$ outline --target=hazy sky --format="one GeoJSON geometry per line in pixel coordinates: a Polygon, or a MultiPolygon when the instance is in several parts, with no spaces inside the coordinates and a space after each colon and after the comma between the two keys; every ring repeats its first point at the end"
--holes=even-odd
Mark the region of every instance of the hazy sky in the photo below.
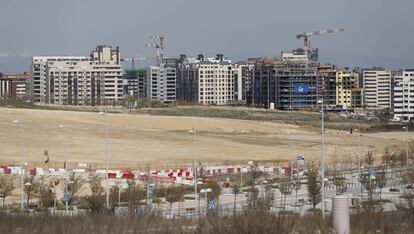
{"type": "Polygon", "coordinates": [[[312,37],[312,46],[320,48],[320,60],[342,66],[383,66],[391,68],[414,68],[414,0],[408,0],[179,0],[0,0],[0,72],[21,71],[30,69],[30,55],[87,55],[99,44],[107,44],[120,47],[122,57],[141,56],[153,56],[154,51],[144,45],[151,42],[150,35],[161,33],[167,35],[165,55],[172,57],[184,53],[191,55],[202,53],[209,55],[223,53],[234,60],[243,60],[249,57],[267,56],[280,56],[280,52],[302,47],[302,41],[295,38],[296,33],[336,27],[345,27],[345,32],[312,37]]]}

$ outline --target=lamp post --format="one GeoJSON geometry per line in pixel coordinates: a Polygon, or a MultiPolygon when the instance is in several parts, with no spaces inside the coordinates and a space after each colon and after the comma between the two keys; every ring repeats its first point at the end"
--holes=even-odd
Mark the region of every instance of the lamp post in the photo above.
{"type": "Polygon", "coordinates": [[[318,104],[321,104],[321,113],[322,117],[321,122],[321,181],[322,199],[322,219],[326,218],[325,217],[325,171],[324,152],[324,103],[323,98],[318,101],[318,104]]]}
{"type": "MultiPolygon", "coordinates": [[[[65,194],[69,193],[68,192],[68,175],[67,171],[68,153],[68,149],[67,134],[67,130],[66,126],[62,125],[57,126],[64,129],[64,143],[65,159],[64,163],[65,175],[65,194]]],[[[65,209],[67,213],[68,211],[68,199],[65,198],[65,209]]]]}
{"type": "Polygon", "coordinates": [[[24,209],[24,172],[23,167],[24,169],[23,156],[23,131],[22,120],[19,120],[17,119],[12,122],[15,123],[19,125],[19,129],[20,147],[20,158],[21,168],[20,172],[21,182],[21,192],[20,196],[21,202],[20,200],[21,209],[21,213],[23,213],[24,209]]]}
{"type": "Polygon", "coordinates": [[[408,125],[402,128],[405,130],[406,130],[406,151],[407,161],[409,158],[409,137],[408,139],[409,133],[409,128],[408,126],[410,125],[406,124],[408,125]]]}
{"type": "Polygon", "coordinates": [[[199,206],[197,210],[198,201],[197,186],[198,181],[197,180],[197,167],[196,162],[197,164],[196,157],[196,131],[193,127],[190,133],[193,134],[193,146],[194,166],[193,173],[194,171],[194,189],[195,201],[195,205],[196,213],[199,212],[199,206]]]}
{"type": "Polygon", "coordinates": [[[108,184],[109,178],[108,172],[109,174],[109,168],[108,149],[108,114],[104,112],[99,112],[99,114],[104,116],[105,120],[105,138],[104,149],[106,165],[106,179],[105,183],[106,197],[106,206],[109,210],[109,188],[108,184]]]}
{"type": "Polygon", "coordinates": [[[361,175],[361,164],[360,160],[361,154],[361,132],[360,134],[359,129],[356,129],[353,131],[357,132],[358,136],[358,146],[357,155],[358,171],[358,176],[360,179],[361,175]]]}

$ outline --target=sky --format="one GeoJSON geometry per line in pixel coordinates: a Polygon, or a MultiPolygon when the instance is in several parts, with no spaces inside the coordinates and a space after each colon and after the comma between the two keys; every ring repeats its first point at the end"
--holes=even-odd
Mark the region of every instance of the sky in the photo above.
{"type": "Polygon", "coordinates": [[[104,44],[120,47],[121,57],[152,57],[156,53],[153,49],[144,47],[146,43],[155,42],[149,36],[163,33],[166,37],[165,57],[176,57],[180,54],[191,56],[201,53],[211,57],[220,52],[234,61],[245,60],[250,57],[280,57],[281,51],[289,51],[303,46],[303,41],[295,38],[297,33],[330,28],[345,27],[344,32],[311,37],[311,46],[319,48],[320,61],[344,67],[364,67],[381,66],[389,68],[414,68],[413,60],[414,48],[414,1],[410,0],[117,0],[0,0],[0,72],[20,72],[30,70],[31,55],[88,55],[97,45],[104,44]]]}

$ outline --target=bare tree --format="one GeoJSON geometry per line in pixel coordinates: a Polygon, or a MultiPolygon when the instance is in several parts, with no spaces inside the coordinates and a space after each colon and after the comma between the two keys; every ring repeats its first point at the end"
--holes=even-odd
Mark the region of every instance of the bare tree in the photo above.
{"type": "Polygon", "coordinates": [[[308,179],[307,183],[308,195],[311,202],[313,206],[313,209],[315,209],[317,204],[321,203],[321,186],[319,182],[319,173],[318,168],[312,161],[312,163],[308,165],[308,179]]]}
{"type": "Polygon", "coordinates": [[[365,163],[370,167],[372,166],[375,160],[373,156],[373,155],[372,151],[368,151],[366,155],[365,156],[365,163]]]}
{"type": "Polygon", "coordinates": [[[68,203],[71,204],[75,203],[78,199],[79,194],[78,194],[81,187],[85,184],[85,180],[83,178],[79,177],[78,177],[73,173],[72,173],[69,178],[69,182],[67,186],[69,197],[70,195],[70,201],[69,199],[68,203]]]}
{"type": "Polygon", "coordinates": [[[408,158],[406,150],[401,150],[398,155],[398,160],[401,166],[403,172],[405,170],[405,166],[407,165],[408,158]]]}
{"type": "Polygon", "coordinates": [[[414,218],[414,168],[412,167],[407,169],[403,175],[403,183],[405,184],[403,192],[401,196],[406,202],[406,204],[402,205],[404,209],[408,211],[409,215],[414,218]]]}
{"type": "Polygon", "coordinates": [[[301,188],[302,187],[301,180],[300,176],[298,174],[297,176],[293,183],[293,188],[295,191],[295,204],[297,207],[297,200],[298,202],[297,196],[298,192],[301,188]]]}
{"type": "Polygon", "coordinates": [[[53,184],[55,182],[51,181],[47,182],[43,180],[41,181],[43,182],[39,183],[39,191],[38,196],[39,202],[38,202],[41,208],[46,209],[53,206],[54,203],[53,184]]]}
{"type": "Polygon", "coordinates": [[[88,183],[91,191],[91,195],[84,197],[87,206],[91,212],[96,214],[104,211],[104,205],[105,201],[104,190],[101,184],[101,178],[98,177],[100,176],[94,176],[90,178],[88,183]]]}
{"type": "Polygon", "coordinates": [[[182,200],[184,195],[184,191],[182,187],[176,187],[173,186],[166,188],[166,197],[165,195],[166,200],[169,204],[169,217],[171,217],[172,205],[173,203],[178,202],[182,200]]]}
{"type": "Polygon", "coordinates": [[[237,214],[236,213],[236,204],[237,196],[240,192],[241,190],[241,186],[240,181],[235,181],[231,183],[232,191],[232,192],[234,196],[234,200],[233,215],[237,214]]]}
{"type": "Polygon", "coordinates": [[[386,173],[384,169],[383,170],[377,173],[376,180],[377,186],[380,190],[379,195],[380,193],[380,201],[382,198],[382,190],[386,185],[387,182],[386,173]]]}
{"type": "Polygon", "coordinates": [[[378,187],[377,181],[376,180],[372,178],[372,176],[365,174],[362,178],[361,183],[366,190],[367,192],[367,199],[364,201],[363,206],[367,211],[374,211],[378,204],[378,200],[376,195],[376,190],[378,187]]]}
{"type": "MultiPolygon", "coordinates": [[[[286,204],[286,197],[292,193],[292,189],[293,189],[292,183],[289,176],[283,176],[279,181],[279,190],[280,192],[283,196],[284,197],[284,201],[283,205],[285,208],[286,204]]],[[[282,195],[281,197],[281,205],[282,203],[282,195]]]]}
{"type": "Polygon", "coordinates": [[[30,200],[33,197],[38,195],[39,191],[39,182],[40,181],[36,180],[35,176],[24,177],[24,193],[26,194],[27,198],[27,206],[29,206],[30,200]]]}
{"type": "Polygon", "coordinates": [[[129,206],[136,206],[142,203],[140,202],[145,198],[146,194],[146,192],[142,189],[140,187],[135,181],[135,180],[132,179],[127,181],[128,187],[125,191],[125,199],[129,206]]]}
{"type": "Polygon", "coordinates": [[[15,177],[10,175],[1,175],[0,178],[0,198],[2,198],[3,208],[5,207],[5,199],[12,194],[13,190],[16,188],[14,184],[15,177]]]}

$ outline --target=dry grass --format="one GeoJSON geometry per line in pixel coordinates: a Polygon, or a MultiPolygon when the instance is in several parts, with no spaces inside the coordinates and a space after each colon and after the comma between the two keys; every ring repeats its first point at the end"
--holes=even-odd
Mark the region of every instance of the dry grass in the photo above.
{"type": "MultiPolygon", "coordinates": [[[[195,154],[205,165],[212,164],[233,164],[250,160],[286,161],[298,155],[304,155],[309,160],[318,160],[320,151],[320,140],[319,129],[311,126],[262,121],[203,117],[173,116],[159,116],[144,114],[129,115],[125,114],[110,114],[108,118],[109,126],[109,154],[111,167],[136,168],[146,169],[148,164],[160,168],[176,168],[191,164],[195,154]],[[195,151],[192,143],[192,135],[188,132],[192,128],[197,128],[197,146],[195,151]]],[[[64,139],[63,130],[56,127],[61,124],[68,126],[69,150],[69,167],[77,167],[78,162],[84,162],[94,165],[101,165],[104,161],[104,118],[96,113],[68,111],[0,108],[0,164],[17,164],[19,157],[19,139],[17,126],[11,122],[15,119],[22,119],[24,130],[24,153],[25,161],[29,162],[30,166],[51,167],[62,167],[64,156],[64,139]],[[49,152],[51,162],[45,166],[43,152],[46,148],[49,152]]],[[[356,135],[351,135],[346,131],[328,130],[326,134],[326,154],[329,159],[336,150],[338,156],[354,161],[359,141],[363,151],[371,150],[375,153],[382,153],[385,146],[403,143],[405,135],[397,132],[363,134],[360,141],[356,135]]]]}
{"type": "MultiPolygon", "coordinates": [[[[108,216],[80,216],[76,217],[42,216],[18,216],[0,215],[0,224],[2,233],[117,233],[225,233],[229,234],[238,233],[333,233],[332,228],[331,217],[328,216],[324,222],[322,222],[318,213],[310,214],[304,216],[292,215],[281,215],[277,216],[268,214],[265,212],[257,212],[255,213],[247,213],[234,217],[221,217],[213,215],[206,218],[194,219],[179,219],[167,220],[159,217],[153,214],[149,214],[135,217],[129,216],[124,217],[108,216]]],[[[351,216],[351,227],[352,233],[413,233],[413,217],[409,217],[402,213],[396,212],[391,213],[378,213],[366,214],[368,213],[355,214],[351,216]]]]}

